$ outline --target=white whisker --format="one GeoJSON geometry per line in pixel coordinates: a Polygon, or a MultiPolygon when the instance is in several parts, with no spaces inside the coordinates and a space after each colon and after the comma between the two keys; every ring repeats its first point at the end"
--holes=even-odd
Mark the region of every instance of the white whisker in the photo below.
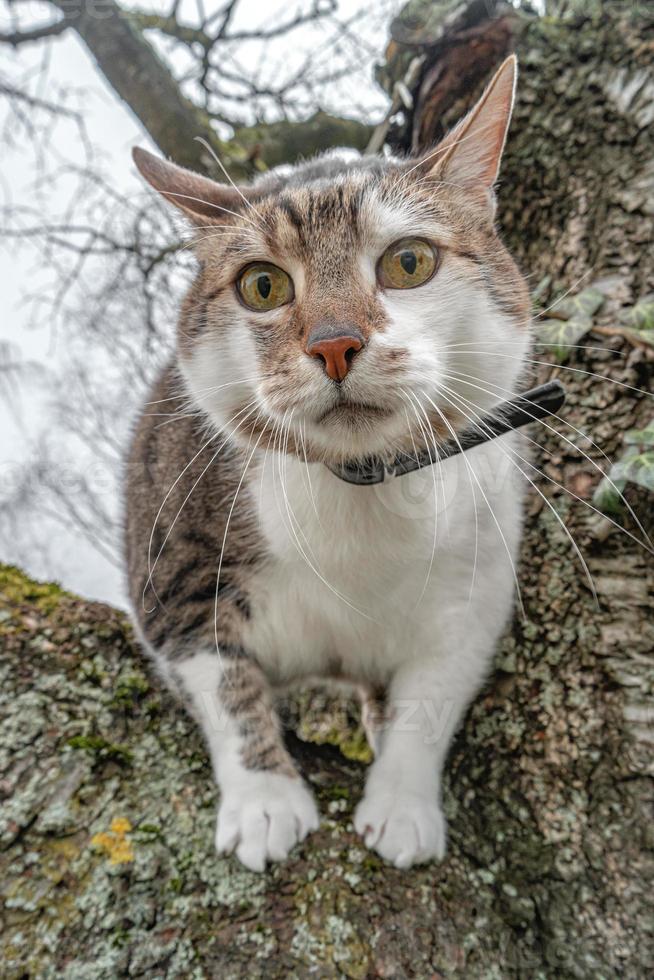
{"type": "Polygon", "coordinates": [[[234,181],[213,148],[202,136],[196,136],[195,140],[205,147],[220,168],[229,183],[241,198],[247,207],[255,214],[257,218],[264,227],[266,223],[264,218],[244,194],[234,181]]]}
{"type": "Polygon", "coordinates": [[[209,201],[204,200],[194,196],[163,189],[159,191],[167,197],[174,197],[202,204],[221,211],[225,213],[241,219],[245,221],[256,229],[257,227],[256,223],[245,215],[209,201]]]}
{"type": "MultiPolygon", "coordinates": [[[[580,453],[585,460],[597,471],[600,476],[606,478],[612,488],[622,501],[649,546],[646,550],[652,550],[654,547],[649,536],[635,512],[622,493],[611,479],[609,475],[605,473],[596,461],[564,434],[555,429],[546,419],[532,417],[546,429],[561,439],[574,450],[580,453]]],[[[443,377],[449,380],[464,384],[485,393],[500,397],[496,392],[479,384],[464,380],[463,376],[446,374],[444,372],[443,377]]],[[[555,413],[551,416],[567,425],[588,442],[610,463],[609,458],[600,447],[595,444],[592,439],[565,419],[555,413]]],[[[504,394],[515,398],[517,393],[491,382],[485,382],[504,394]]],[[[619,528],[626,534],[630,536],[641,546],[646,547],[641,541],[624,528],[619,528]]],[[[534,442],[542,451],[549,452],[538,443],[534,442]]],[[[466,375],[465,377],[475,378],[476,383],[480,380],[471,375],[466,375]]],[[[525,414],[532,415],[526,407],[525,414]]],[[[609,519],[607,515],[602,515],[609,519]]]]}
{"type": "MultiPolygon", "coordinates": [[[[236,384],[253,383],[259,380],[255,375],[254,377],[243,379],[238,379],[218,385],[214,385],[203,388],[194,389],[194,396],[213,393],[236,384]]],[[[185,393],[180,393],[179,395],[171,396],[167,398],[147,401],[144,405],[155,405],[170,401],[184,400],[191,406],[193,403],[189,395],[185,393]]]]}
{"type": "MultiPolygon", "coordinates": [[[[575,500],[583,504],[593,512],[609,521],[612,525],[650,553],[654,554],[654,548],[647,534],[634,513],[633,516],[645,538],[647,544],[645,544],[627,529],[623,527],[608,515],[602,512],[590,502],[581,497],[546,473],[527,459],[521,460],[533,468],[543,477],[559,489],[571,496],[575,500]]],[[[468,405],[472,410],[479,409],[479,406],[463,396],[446,387],[442,386],[449,395],[468,405]]],[[[524,438],[538,449],[552,456],[552,452],[524,433],[524,438]]],[[[616,493],[620,493],[614,483],[609,478],[609,481],[616,493]]],[[[595,463],[592,459],[588,458],[588,462],[595,463]]],[[[555,434],[560,435],[556,430],[552,429],[555,434]]],[[[482,415],[477,416],[483,422],[482,415]]],[[[543,421],[536,418],[535,421],[543,421]]],[[[597,467],[601,474],[601,469],[597,467]]],[[[512,449],[513,453],[517,451],[512,449]]],[[[571,443],[574,448],[577,448],[571,443]]]]}
{"type": "MultiPolygon", "coordinates": [[[[472,574],[468,600],[468,606],[471,603],[477,571],[478,559],[478,548],[479,526],[477,500],[474,485],[472,481],[472,472],[470,464],[466,459],[465,454],[455,430],[444,414],[440,412],[432,399],[424,392],[424,397],[441,416],[447,427],[450,434],[461,451],[465,464],[473,500],[473,506],[475,518],[475,549],[472,574]]],[[[520,604],[524,613],[519,587],[518,588],[518,595],[520,600],[520,604]]],[[[514,578],[516,577],[514,569],[514,578]]]]}
{"type": "MultiPolygon", "coordinates": [[[[266,431],[264,427],[257,440],[246,461],[228,512],[222,541],[220,557],[216,577],[216,581],[214,605],[214,634],[216,651],[220,658],[220,652],[218,636],[218,606],[219,586],[225,548],[228,533],[232,515],[250,463],[262,438],[266,431]]],[[[255,419],[246,451],[249,447],[254,432],[261,416],[261,410],[259,410],[255,419]]]]}
{"type": "MultiPolygon", "coordinates": [[[[202,452],[212,441],[220,436],[222,432],[218,431],[201,448],[186,465],[169,489],[160,506],[154,521],[149,540],[148,551],[148,576],[143,591],[143,603],[148,585],[152,588],[155,598],[159,601],[153,582],[153,575],[164,548],[186,503],[202,478],[208,470],[231,437],[229,433],[225,438],[197,479],[186,496],[166,534],[153,564],[151,563],[152,545],[157,524],[165,505],[171,494],[188,469],[192,465],[202,452]]],[[[229,420],[226,424],[230,425],[252,405],[256,404],[255,398],[229,420]]],[[[245,416],[246,420],[254,410],[254,408],[245,416]]]]}
{"type": "MultiPolygon", "coordinates": [[[[571,365],[556,364],[556,370],[569,371],[599,380],[615,384],[627,390],[643,395],[647,397],[654,398],[654,394],[604,375],[599,374],[570,366],[571,365]]],[[[526,363],[553,368],[551,362],[539,360],[505,352],[492,351],[466,350],[465,354],[470,354],[482,356],[491,356],[504,357],[526,363]]]]}
{"type": "MultiPolygon", "coordinates": [[[[474,470],[467,459],[464,451],[463,456],[464,462],[478,487],[482,495],[501,538],[505,550],[509,560],[517,592],[518,600],[523,618],[527,619],[516,569],[510,549],[502,528],[499,522],[492,506],[474,470]]],[[[454,432],[451,425],[442,411],[432,402],[433,406],[439,415],[445,425],[453,435],[454,432]]]]}
{"type": "MultiPolygon", "coordinates": [[[[435,557],[437,541],[438,521],[438,497],[435,467],[437,463],[437,451],[434,439],[434,449],[436,453],[436,458],[433,462],[431,467],[434,496],[434,523],[430,558],[426,575],[421,591],[417,600],[413,608],[413,612],[417,609],[427,590],[433,567],[435,557]]],[[[422,428],[418,414],[415,405],[409,402],[414,412],[418,425],[422,428]]],[[[406,398],[412,398],[412,393],[400,389],[401,394],[406,398]]],[[[409,427],[409,429],[414,447],[413,436],[409,427]]],[[[428,446],[427,448],[431,459],[431,452],[428,446]]]]}
{"type": "MultiPolygon", "coordinates": [[[[283,499],[289,523],[288,528],[292,535],[295,544],[300,555],[318,578],[329,590],[335,596],[355,612],[368,620],[375,622],[373,618],[355,605],[330,583],[311,560],[300,542],[296,528],[297,525],[309,548],[313,552],[299,523],[291,507],[284,481],[284,472],[282,468],[282,460],[285,456],[283,443],[280,447],[278,462],[278,468],[283,499]]],[[[291,420],[293,411],[291,409],[291,420]]]]}
{"type": "MultiPolygon", "coordinates": [[[[507,460],[513,464],[549,507],[570,541],[588,580],[590,588],[596,604],[599,608],[599,602],[593,578],[581,551],[569,529],[553,505],[532,479],[508,456],[507,449],[525,463],[537,471],[541,472],[536,465],[523,458],[512,446],[505,447],[500,439],[496,444],[507,460]]],[[[458,409],[478,430],[484,432],[485,428],[483,418],[479,415],[477,423],[459,404],[458,409]]],[[[444,394],[443,396],[454,408],[458,407],[444,394]]],[[[453,397],[458,399],[455,393],[452,393],[453,397]]],[[[551,480],[559,487],[555,480],[551,480]]]]}

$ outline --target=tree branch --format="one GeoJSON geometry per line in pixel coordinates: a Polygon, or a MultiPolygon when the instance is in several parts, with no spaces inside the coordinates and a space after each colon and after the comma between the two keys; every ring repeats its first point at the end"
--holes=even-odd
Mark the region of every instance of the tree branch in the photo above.
{"type": "Polygon", "coordinates": [[[62,19],[27,31],[16,31],[9,33],[0,33],[0,43],[11,45],[15,48],[20,45],[38,41],[48,37],[53,37],[59,35],[69,28],[70,24],[67,18],[62,19]]]}
{"type": "Polygon", "coordinates": [[[209,34],[201,27],[196,27],[180,24],[174,15],[161,15],[149,12],[135,11],[129,13],[129,19],[137,27],[142,30],[156,30],[181,42],[188,45],[199,44],[206,50],[212,46],[216,39],[209,34]]]}
{"type": "Polygon", "coordinates": [[[164,154],[174,157],[180,164],[198,170],[209,170],[210,166],[206,151],[194,138],[201,134],[238,177],[243,176],[229,146],[217,138],[209,116],[181,93],[176,80],[154,50],[133,26],[129,16],[112,0],[75,0],[75,9],[70,0],[52,0],[53,4],[63,11],[94,57],[99,68],[118,95],[129,107],[164,154]]]}
{"type": "Polygon", "coordinates": [[[260,160],[267,167],[272,167],[339,146],[346,146],[364,150],[374,128],[356,120],[338,117],[319,111],[300,123],[283,120],[272,123],[235,130],[234,140],[247,154],[248,158],[255,163],[260,160]]]}
{"type": "Polygon", "coordinates": [[[219,35],[220,39],[226,41],[233,41],[271,39],[290,32],[298,27],[334,12],[337,5],[332,0],[328,0],[328,6],[321,7],[319,3],[315,3],[311,10],[306,13],[298,13],[290,19],[268,30],[239,31],[232,33],[219,35]]]}
{"type": "Polygon", "coordinates": [[[53,4],[64,12],[69,23],[83,39],[108,82],[137,117],[162,152],[183,166],[211,173],[215,172],[213,160],[196,138],[202,135],[236,180],[248,179],[257,171],[340,145],[364,149],[372,129],[354,120],[338,118],[319,111],[305,121],[292,124],[284,121],[236,130],[233,141],[220,140],[213,127],[213,117],[181,94],[178,82],[135,26],[134,15],[123,11],[113,0],[89,0],[80,6],[78,0],[50,0],[53,4]]]}

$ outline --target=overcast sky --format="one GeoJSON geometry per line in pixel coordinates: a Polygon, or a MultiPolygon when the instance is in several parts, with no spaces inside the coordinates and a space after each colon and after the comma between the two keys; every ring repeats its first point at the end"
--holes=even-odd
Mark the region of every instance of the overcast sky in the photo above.
{"type": "MultiPolygon", "coordinates": [[[[12,392],[9,402],[0,401],[0,498],[10,492],[20,466],[30,457],[36,437],[48,430],[48,382],[66,362],[66,334],[54,333],[44,317],[30,323],[26,301],[47,274],[34,248],[16,249],[15,244],[5,242],[0,250],[0,280],[3,284],[0,341],[9,341],[19,349],[24,359],[36,361],[50,373],[22,383],[20,393],[12,392]]],[[[43,96],[52,96],[55,87],[73,89],[79,94],[90,139],[110,168],[113,181],[128,194],[140,195],[143,191],[131,164],[130,149],[135,144],[149,145],[137,121],[105,83],[75,32],[68,32],[49,45],[49,64],[45,73],[39,71],[43,96]]],[[[122,575],[79,535],[63,530],[36,510],[27,515],[29,544],[0,537],[0,560],[21,562],[34,576],[58,578],[65,585],[85,595],[124,604],[122,575]]],[[[345,79],[325,94],[323,104],[326,108],[378,118],[386,102],[372,80],[373,52],[383,53],[389,9],[400,5],[389,0],[373,7],[361,0],[341,0],[340,9],[346,15],[368,10],[360,52],[360,68],[356,78],[345,79]]],[[[13,145],[2,142],[0,194],[4,203],[31,203],[34,199],[35,159],[34,148],[23,140],[13,145]]],[[[281,63],[291,68],[324,40],[324,28],[314,27],[295,32],[271,51],[271,70],[281,63]]],[[[281,14],[291,9],[288,3],[242,0],[237,26],[251,28],[256,24],[276,24],[281,14]]],[[[83,162],[83,149],[72,126],[62,126],[56,136],[52,148],[67,159],[83,162]]],[[[12,55],[12,71],[41,70],[44,45],[30,45],[12,55]]],[[[51,217],[58,214],[66,186],[60,184],[44,205],[51,217]]],[[[51,19],[50,8],[35,2],[28,7],[32,25],[51,19]]],[[[244,64],[254,66],[263,54],[255,45],[238,52],[244,64]]],[[[170,5],[154,1],[138,5],[162,10],[170,5]]],[[[208,0],[207,9],[223,5],[208,0]]]]}

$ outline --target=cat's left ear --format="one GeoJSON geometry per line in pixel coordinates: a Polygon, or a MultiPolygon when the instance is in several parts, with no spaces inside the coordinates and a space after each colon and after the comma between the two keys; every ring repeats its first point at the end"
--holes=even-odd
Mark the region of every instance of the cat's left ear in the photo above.
{"type": "Polygon", "coordinates": [[[517,57],[511,54],[503,63],[497,71],[476,105],[443,140],[435,153],[426,158],[421,167],[422,172],[427,173],[436,180],[441,180],[463,185],[472,192],[482,195],[489,204],[493,205],[493,186],[497,178],[513,108],[517,76],[517,57]]]}
{"type": "Polygon", "coordinates": [[[236,186],[218,183],[202,175],[195,173],[157,156],[139,147],[133,147],[132,156],[137,168],[146,181],[168,201],[184,213],[193,224],[198,226],[215,225],[228,220],[227,216],[238,216],[238,213],[247,202],[243,191],[236,186]]]}

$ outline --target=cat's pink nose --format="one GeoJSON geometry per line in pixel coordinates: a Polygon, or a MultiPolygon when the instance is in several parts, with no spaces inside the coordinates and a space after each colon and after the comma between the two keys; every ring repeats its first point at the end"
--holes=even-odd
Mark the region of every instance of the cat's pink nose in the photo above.
{"type": "Polygon", "coordinates": [[[327,327],[318,327],[311,332],[307,340],[306,353],[321,361],[326,374],[334,381],[341,382],[349,372],[354,356],[364,347],[364,337],[354,328],[348,328],[347,333],[339,332],[339,328],[327,327]]]}

